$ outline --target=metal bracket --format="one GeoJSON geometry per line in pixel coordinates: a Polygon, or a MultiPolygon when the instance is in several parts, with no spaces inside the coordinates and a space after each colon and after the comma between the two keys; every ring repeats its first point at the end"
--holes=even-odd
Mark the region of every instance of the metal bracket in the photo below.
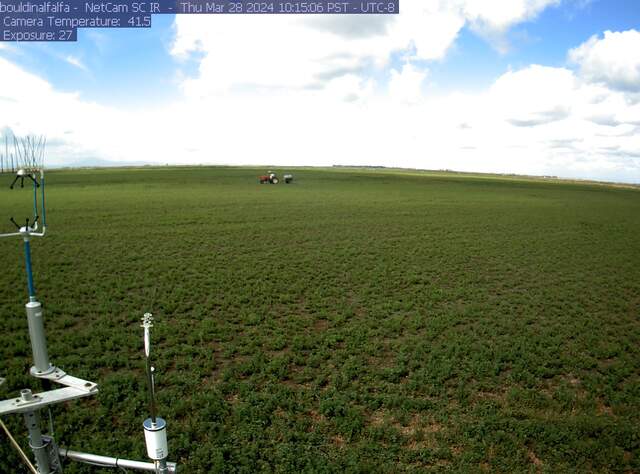
{"type": "Polygon", "coordinates": [[[22,413],[40,409],[47,406],[93,395],[98,392],[98,387],[95,383],[67,375],[66,374],[56,379],[55,371],[47,376],[41,377],[53,380],[66,386],[66,387],[36,394],[34,394],[30,399],[18,398],[0,401],[0,416],[13,413],[22,413]]]}
{"type": "Polygon", "coordinates": [[[98,391],[90,392],[69,387],[58,389],[33,395],[33,400],[26,402],[19,398],[0,401],[0,416],[13,413],[22,413],[37,410],[47,406],[93,395],[98,391]]]}
{"type": "Polygon", "coordinates": [[[98,384],[78,378],[67,374],[61,369],[54,367],[52,369],[49,373],[42,374],[38,374],[35,367],[31,367],[31,375],[37,378],[48,380],[70,387],[89,392],[98,392],[98,384]]]}
{"type": "Polygon", "coordinates": [[[35,366],[32,366],[30,370],[30,375],[37,378],[50,380],[52,381],[56,381],[60,378],[65,375],[65,372],[50,364],[49,367],[46,371],[42,372],[38,372],[35,366]]]}

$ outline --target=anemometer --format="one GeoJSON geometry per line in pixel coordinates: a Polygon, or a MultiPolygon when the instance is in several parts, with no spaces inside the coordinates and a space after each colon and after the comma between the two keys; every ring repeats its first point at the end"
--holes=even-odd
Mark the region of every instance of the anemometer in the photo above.
{"type": "MultiPolygon", "coordinates": [[[[157,416],[155,397],[155,370],[151,361],[151,329],[153,325],[153,316],[146,312],[142,319],[144,354],[149,395],[149,406],[150,416],[143,423],[143,427],[148,457],[153,462],[143,462],[74,451],[58,446],[53,436],[53,421],[49,410],[50,435],[43,434],[41,427],[41,411],[57,404],[98,394],[98,387],[96,383],[71,376],[51,363],[48,354],[42,304],[37,299],[32,270],[30,241],[34,237],[44,237],[47,229],[46,218],[44,163],[45,137],[12,137],[11,147],[13,152],[9,154],[9,137],[5,135],[5,154],[0,156],[0,172],[14,175],[9,189],[32,187],[33,216],[10,216],[9,220],[16,228],[14,232],[0,234],[0,237],[19,237],[23,239],[29,301],[25,304],[33,361],[29,374],[43,381],[44,392],[34,393],[29,389],[23,389],[18,397],[0,401],[0,416],[12,414],[22,414],[28,431],[29,444],[36,462],[34,466],[17,444],[0,419],[0,424],[32,473],[37,474],[63,474],[62,458],[101,467],[110,467],[163,474],[177,473],[177,464],[167,462],[168,454],[167,433],[165,420],[157,416]],[[51,390],[47,389],[52,381],[63,387],[51,390]]],[[[4,379],[0,377],[0,386],[4,383],[4,379]]]]}

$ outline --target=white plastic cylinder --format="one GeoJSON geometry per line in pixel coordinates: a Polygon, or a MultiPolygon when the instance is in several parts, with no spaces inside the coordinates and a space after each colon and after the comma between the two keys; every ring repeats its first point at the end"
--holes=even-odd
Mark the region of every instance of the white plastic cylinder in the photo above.
{"type": "Polygon", "coordinates": [[[166,424],[165,420],[157,417],[155,425],[150,418],[144,421],[143,426],[145,433],[145,440],[148,457],[153,460],[160,460],[168,458],[168,450],[166,424]]]}

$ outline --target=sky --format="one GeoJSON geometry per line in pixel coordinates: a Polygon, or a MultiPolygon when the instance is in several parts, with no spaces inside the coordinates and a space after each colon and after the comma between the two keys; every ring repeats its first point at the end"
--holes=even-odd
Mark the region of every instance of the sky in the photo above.
{"type": "Polygon", "coordinates": [[[0,130],[48,135],[47,165],[64,166],[111,163],[202,164],[303,166],[362,165],[535,175],[640,183],[640,1],[630,0],[400,0],[400,15],[315,16],[295,15],[155,15],[152,29],[80,29],[77,43],[0,43],[0,130]]]}

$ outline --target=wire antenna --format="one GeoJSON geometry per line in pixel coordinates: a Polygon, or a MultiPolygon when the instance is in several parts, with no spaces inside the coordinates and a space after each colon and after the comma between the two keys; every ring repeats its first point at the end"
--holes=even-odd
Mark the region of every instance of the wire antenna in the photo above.
{"type": "Polygon", "coordinates": [[[47,139],[44,135],[29,135],[22,137],[18,137],[14,135],[5,134],[4,139],[4,153],[0,153],[0,173],[8,173],[15,174],[23,178],[36,175],[44,169],[44,157],[47,139]]]}
{"type": "Polygon", "coordinates": [[[16,172],[14,164],[14,158],[13,153],[14,147],[13,140],[11,140],[11,147],[10,145],[9,134],[5,133],[4,136],[2,151],[0,151],[0,173],[10,173],[12,174],[16,172]]]}
{"type": "Polygon", "coordinates": [[[43,135],[39,136],[29,135],[19,139],[14,136],[14,147],[17,158],[17,163],[20,169],[27,173],[35,173],[40,171],[43,169],[44,159],[44,152],[46,144],[46,137],[43,135]]]}

